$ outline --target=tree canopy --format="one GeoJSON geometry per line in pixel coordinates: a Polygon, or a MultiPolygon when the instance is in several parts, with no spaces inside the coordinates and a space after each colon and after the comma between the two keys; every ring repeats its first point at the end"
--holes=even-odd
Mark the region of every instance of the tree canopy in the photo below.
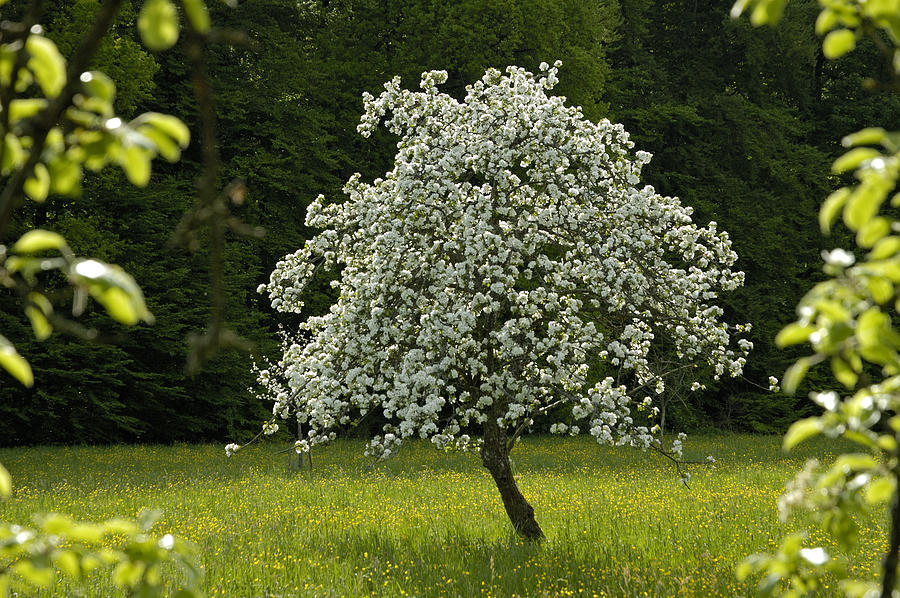
{"type": "Polygon", "coordinates": [[[304,291],[319,269],[337,271],[338,298],[327,314],[308,318],[300,327],[309,338],[289,346],[283,358],[290,394],[277,397],[276,413],[309,425],[301,449],[331,439],[337,427],[375,411],[387,421],[369,447],[376,455],[390,454],[403,439],[418,434],[439,446],[469,443],[468,429],[483,428],[482,459],[494,477],[516,530],[530,538],[541,533],[509,474],[508,453],[518,433],[538,414],[562,404],[573,433],[580,423],[600,442],[648,447],[657,442],[650,429],[631,418],[634,407],[651,408],[653,395],[664,393],[666,373],[650,369],[647,357],[654,340],[666,338],[682,367],[708,367],[713,378],[741,373],[750,343],[742,339],[732,346],[732,329],[720,320],[722,309],[712,304],[720,291],[735,290],[743,280],[727,235],[713,223],[701,228],[691,222],[691,209],[640,184],[640,169],[651,157],[645,152],[629,155],[633,147],[624,129],[605,120],[594,124],[558,96],[547,96],[558,81],[556,68],[543,63],[539,75],[511,66],[505,75],[490,68],[460,102],[437,89],[448,77],[444,70],[423,73],[420,93],[401,89],[399,77],[387,83],[379,97],[367,95],[359,131],[368,138],[382,121],[400,139],[393,169],[370,184],[353,174],[344,189],[348,200],[328,204],[322,195],[308,208],[306,226],[323,230],[278,264],[266,289],[276,310],[300,313],[304,291]],[[602,368],[616,372],[592,383],[591,366],[598,359],[602,368]]]}

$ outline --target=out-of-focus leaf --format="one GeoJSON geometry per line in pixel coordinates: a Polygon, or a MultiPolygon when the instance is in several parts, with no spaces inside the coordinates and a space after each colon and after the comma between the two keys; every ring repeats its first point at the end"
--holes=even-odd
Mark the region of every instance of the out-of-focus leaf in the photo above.
{"type": "Polygon", "coordinates": [[[877,504],[887,502],[896,490],[896,480],[892,477],[878,477],[870,483],[866,489],[864,494],[866,501],[870,504],[877,504]]]}
{"type": "Polygon", "coordinates": [[[10,122],[15,122],[20,120],[29,118],[35,115],[48,106],[48,100],[41,98],[27,98],[25,99],[15,99],[10,102],[9,111],[10,122]]]}
{"type": "Polygon", "coordinates": [[[52,327],[43,312],[39,309],[33,306],[26,306],[25,311],[26,315],[31,323],[33,331],[37,340],[42,341],[47,339],[52,333],[52,327]]]}
{"type": "Polygon", "coordinates": [[[146,186],[149,181],[151,170],[150,162],[151,156],[147,149],[134,145],[127,145],[122,151],[119,162],[132,184],[141,187],[146,186]]]}
{"type": "Polygon", "coordinates": [[[180,158],[181,152],[179,146],[171,138],[154,127],[145,125],[138,130],[139,133],[147,138],[155,147],[158,153],[164,158],[170,162],[175,162],[180,158]]]}
{"type": "Polygon", "coordinates": [[[869,127],[848,135],[842,138],[841,142],[844,147],[852,147],[860,145],[873,145],[883,142],[887,136],[886,130],[880,127],[869,127]]]}
{"type": "Polygon", "coordinates": [[[61,550],[55,557],[55,561],[59,568],[70,577],[77,580],[81,575],[81,571],[77,554],[73,551],[69,550],[61,550]]]}
{"type": "Polygon", "coordinates": [[[892,299],[894,294],[894,286],[891,281],[884,277],[872,276],[867,279],[867,286],[872,297],[879,305],[883,305],[892,299]]]}
{"type": "Polygon", "coordinates": [[[38,202],[42,202],[47,198],[50,188],[50,176],[45,164],[39,163],[35,165],[32,176],[28,177],[24,184],[24,189],[28,196],[38,202]]]}
{"type": "Polygon", "coordinates": [[[98,71],[85,72],[81,76],[81,81],[85,91],[91,95],[109,103],[115,99],[116,88],[112,79],[103,73],[98,71]]]}
{"type": "Polygon", "coordinates": [[[0,366],[27,387],[32,387],[34,380],[33,373],[29,364],[15,349],[15,347],[4,337],[0,336],[0,366]]]}
{"type": "Polygon", "coordinates": [[[839,29],[830,32],[823,41],[822,48],[824,56],[829,59],[836,59],[851,51],[855,48],[856,42],[855,33],[848,29],[839,29]]]}
{"type": "Polygon", "coordinates": [[[788,368],[782,380],[782,387],[787,394],[794,394],[801,381],[805,376],[810,366],[810,360],[807,358],[801,358],[788,368]]]}
{"type": "Polygon", "coordinates": [[[42,588],[46,588],[52,583],[54,576],[53,568],[47,567],[36,567],[31,560],[21,560],[11,565],[10,569],[17,575],[34,585],[42,588]]]}
{"type": "Polygon", "coordinates": [[[860,228],[857,234],[857,243],[860,247],[867,248],[873,247],[875,243],[890,233],[891,229],[891,223],[887,218],[881,217],[875,217],[870,220],[860,228]]]}
{"type": "Polygon", "coordinates": [[[849,389],[855,386],[858,380],[858,375],[845,360],[835,355],[831,360],[832,371],[836,379],[849,389]]]}
{"type": "Polygon", "coordinates": [[[801,442],[814,436],[822,432],[822,424],[818,417],[811,417],[796,421],[790,427],[783,440],[783,446],[784,450],[789,450],[801,442]]]}
{"type": "Polygon", "coordinates": [[[21,236],[17,242],[13,245],[12,250],[18,253],[30,254],[50,250],[61,250],[67,246],[65,239],[57,233],[50,231],[39,229],[35,229],[27,232],[21,236]]]}
{"type": "Polygon", "coordinates": [[[872,148],[864,147],[859,147],[850,150],[837,159],[832,166],[832,171],[836,174],[838,174],[853,170],[860,166],[863,162],[880,156],[880,152],[872,148]]]}
{"type": "Polygon", "coordinates": [[[896,236],[890,236],[880,239],[873,248],[868,257],[873,260],[879,260],[891,257],[898,253],[900,250],[900,237],[896,236]]]}
{"type": "Polygon", "coordinates": [[[851,189],[846,186],[831,193],[824,201],[819,212],[819,223],[823,234],[829,234],[831,227],[851,194],[851,189]]]}
{"type": "Polygon", "coordinates": [[[751,13],[750,18],[751,22],[754,26],[769,25],[774,25],[778,23],[783,13],[786,2],[786,0],[758,0],[751,13]]]}
{"type": "Polygon", "coordinates": [[[49,170],[51,182],[51,192],[63,195],[78,195],[80,191],[80,184],[83,176],[83,172],[80,164],[65,157],[61,156],[49,163],[49,170]]]}
{"type": "Polygon", "coordinates": [[[141,320],[150,323],[154,318],[147,308],[140,288],[131,276],[119,267],[96,260],[80,260],[71,267],[70,276],[75,283],[87,288],[89,294],[102,304],[112,318],[125,324],[132,325],[141,320]]]}
{"type": "Polygon", "coordinates": [[[802,325],[795,323],[791,323],[784,327],[778,334],[775,339],[776,345],[781,348],[805,342],[815,329],[812,325],[802,325]]]}
{"type": "Polygon", "coordinates": [[[883,186],[874,181],[867,180],[858,185],[853,191],[847,202],[843,215],[844,222],[852,231],[857,231],[870,221],[877,213],[886,198],[883,186]]]}
{"type": "Polygon", "coordinates": [[[816,35],[821,36],[835,28],[839,22],[838,14],[829,9],[825,8],[820,13],[817,18],[815,25],[815,29],[816,35]]]}
{"type": "Polygon", "coordinates": [[[190,132],[186,125],[178,118],[170,115],[153,112],[149,112],[140,115],[130,123],[133,127],[138,128],[142,125],[149,125],[159,130],[173,139],[182,148],[187,147],[190,139],[190,132]]]}
{"type": "Polygon", "coordinates": [[[113,575],[113,583],[120,588],[131,588],[136,586],[144,572],[145,564],[141,562],[123,561],[116,566],[113,575]]]}
{"type": "Polygon", "coordinates": [[[152,50],[157,51],[165,50],[176,44],[179,34],[179,26],[177,10],[170,0],[146,0],[140,11],[138,19],[138,30],[145,45],[152,50]]]}
{"type": "Polygon", "coordinates": [[[11,133],[7,133],[4,138],[3,142],[5,147],[2,162],[1,166],[3,173],[8,173],[15,169],[20,168],[25,159],[25,153],[18,138],[11,133]]]}
{"type": "Polygon", "coordinates": [[[187,18],[193,27],[201,34],[206,34],[210,29],[211,24],[209,14],[204,0],[183,0],[183,4],[187,18]]]}
{"type": "Polygon", "coordinates": [[[50,98],[57,97],[65,85],[66,77],[66,62],[54,43],[50,40],[40,35],[30,35],[26,41],[26,49],[30,56],[27,64],[46,97],[50,98]]]}
{"type": "MultiPolygon", "coordinates": [[[[0,498],[10,496],[12,491],[12,487],[11,478],[7,470],[0,463],[0,498]]],[[[4,594],[0,593],[0,597],[4,594]]]]}

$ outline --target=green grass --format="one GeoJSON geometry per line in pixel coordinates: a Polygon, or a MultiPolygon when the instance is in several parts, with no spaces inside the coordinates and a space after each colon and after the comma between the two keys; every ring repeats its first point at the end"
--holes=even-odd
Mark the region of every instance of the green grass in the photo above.
{"type": "MultiPolygon", "coordinates": [[[[419,441],[405,445],[399,456],[367,472],[362,442],[344,441],[316,450],[313,473],[290,471],[277,445],[251,447],[226,460],[222,446],[32,448],[0,451],[0,459],[14,476],[15,497],[0,505],[0,521],[28,522],[31,513],[55,511],[93,521],[118,515],[135,516],[146,507],[163,509],[154,532],[176,534],[196,542],[202,554],[208,595],[240,598],[294,596],[559,596],[745,596],[753,592],[734,579],[734,564],[749,553],[771,549],[790,527],[778,521],[775,502],[784,485],[810,456],[829,459],[827,443],[813,443],[790,455],[782,454],[778,437],[713,436],[688,438],[686,457],[716,456],[716,469],[695,468],[690,489],[681,485],[673,469],[655,456],[632,450],[602,447],[585,438],[526,438],[512,453],[520,487],[533,506],[547,538],[540,546],[515,540],[494,485],[474,454],[444,454],[419,441]]],[[[871,577],[885,540],[881,525],[863,520],[862,546],[852,563],[858,573],[871,577]]],[[[96,578],[85,595],[106,595],[103,577],[96,578]]]]}

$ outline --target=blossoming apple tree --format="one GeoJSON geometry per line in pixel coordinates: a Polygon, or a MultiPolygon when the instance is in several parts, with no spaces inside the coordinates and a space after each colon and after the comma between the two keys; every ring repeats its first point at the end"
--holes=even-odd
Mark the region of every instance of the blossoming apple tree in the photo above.
{"type": "Polygon", "coordinates": [[[508,457],[515,440],[536,414],[566,406],[564,418],[553,429],[575,434],[586,428],[599,442],[661,448],[651,429],[632,417],[635,407],[652,409],[653,395],[663,392],[666,376],[647,365],[651,343],[664,336],[678,355],[679,368],[702,368],[714,377],[740,374],[750,342],[731,340],[734,329],[721,321],[722,310],[713,303],[720,291],[736,289],[743,281],[728,236],[712,223],[702,228],[691,222],[691,209],[638,183],[641,167],[651,159],[647,152],[629,153],[633,146],[621,124],[589,122],[563,98],[546,95],[557,83],[557,66],[542,65],[538,76],[517,67],[487,71],[460,102],[437,89],[448,77],[442,70],[423,74],[420,93],[401,89],[399,78],[389,81],[378,98],[366,93],[359,132],[368,138],[382,121],[400,139],[393,169],[369,184],[356,174],[345,184],[346,201],[329,204],[322,195],[308,208],[307,225],[322,230],[298,251],[282,259],[264,286],[276,310],[301,313],[303,292],[319,269],[337,269],[339,297],[326,316],[308,318],[282,357],[287,389],[276,396],[275,416],[296,416],[307,431],[297,451],[332,439],[338,428],[374,411],[387,422],[368,447],[375,456],[389,455],[408,436],[428,438],[439,447],[469,445],[469,431],[478,430],[481,459],[496,483],[508,514],[518,534],[531,539],[543,536],[530,505],[516,486],[508,457]]]}

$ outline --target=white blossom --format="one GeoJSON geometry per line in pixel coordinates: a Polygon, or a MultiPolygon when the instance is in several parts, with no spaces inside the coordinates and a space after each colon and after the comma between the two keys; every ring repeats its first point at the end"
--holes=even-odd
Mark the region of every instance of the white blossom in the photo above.
{"type": "MultiPolygon", "coordinates": [[[[636,152],[623,127],[605,120],[593,124],[561,98],[546,95],[557,83],[558,62],[535,75],[517,67],[487,71],[461,102],[437,90],[448,74],[439,70],[423,74],[418,92],[401,89],[399,77],[385,84],[381,95],[364,94],[365,110],[357,130],[367,138],[382,123],[400,139],[393,169],[369,184],[357,173],[344,185],[345,201],[328,203],[321,195],[308,208],[305,225],[321,231],[297,251],[280,260],[264,289],[277,311],[303,312],[302,294],[321,266],[340,269],[337,301],[325,315],[308,318],[285,348],[280,364],[284,387],[279,387],[266,370],[258,378],[272,387],[276,416],[297,418],[304,426],[303,450],[332,438],[336,428],[373,410],[386,420],[384,433],[371,440],[366,453],[380,459],[395,452],[405,437],[426,436],[441,448],[471,443],[460,431],[493,418],[508,430],[519,427],[548,405],[564,404],[598,442],[646,447],[657,441],[647,427],[634,425],[632,408],[654,413],[644,390],[637,400],[628,388],[665,391],[664,379],[647,362],[652,345],[664,338],[684,364],[706,367],[716,377],[741,373],[750,343],[735,345],[714,299],[744,282],[728,237],[713,222],[704,227],[692,223],[690,208],[638,182],[650,153],[636,152]],[[589,363],[599,362],[622,373],[589,384],[589,363]]],[[[582,429],[570,422],[557,422],[551,431],[576,434],[582,429]]]]}

